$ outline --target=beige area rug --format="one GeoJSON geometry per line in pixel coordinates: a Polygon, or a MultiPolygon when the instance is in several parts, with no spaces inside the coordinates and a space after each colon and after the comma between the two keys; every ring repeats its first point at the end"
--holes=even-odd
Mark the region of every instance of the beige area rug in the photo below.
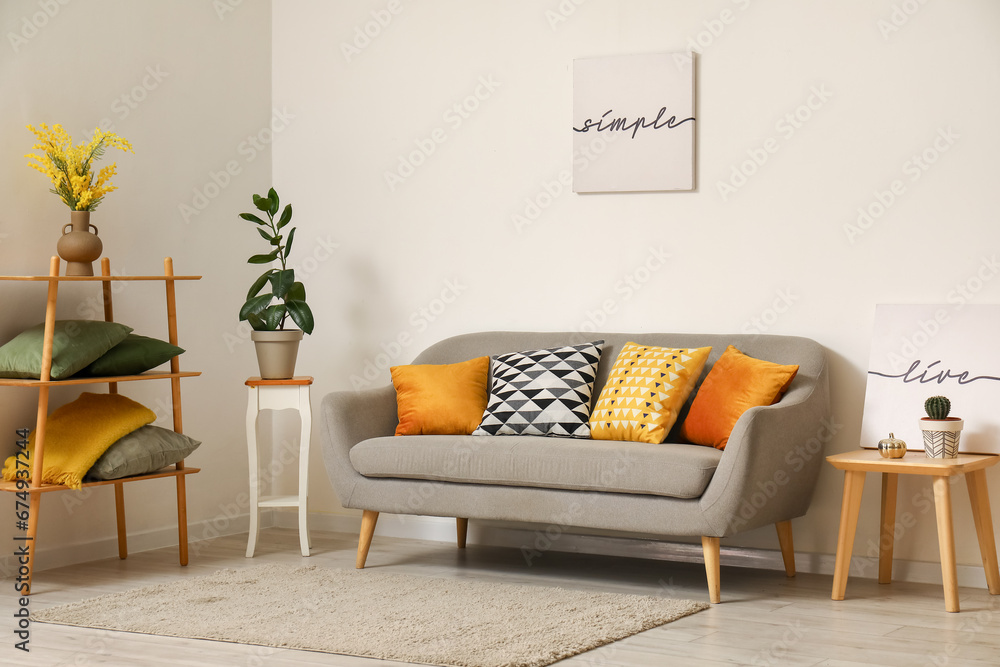
{"type": "Polygon", "coordinates": [[[677,619],[706,608],[708,604],[650,596],[584,592],[558,588],[435,578],[357,570],[267,565],[237,570],[225,569],[210,575],[101,596],[32,613],[34,621],[132,632],[308,650],[425,664],[467,667],[534,667],[548,664],[677,619]]]}

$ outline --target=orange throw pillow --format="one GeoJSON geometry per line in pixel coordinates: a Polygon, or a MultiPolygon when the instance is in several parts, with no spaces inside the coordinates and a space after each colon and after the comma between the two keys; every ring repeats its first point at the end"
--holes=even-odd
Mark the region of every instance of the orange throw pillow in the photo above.
{"type": "Polygon", "coordinates": [[[392,381],[397,393],[398,425],[394,435],[446,434],[450,435],[471,434],[479,425],[487,404],[487,384],[489,364],[489,357],[485,356],[454,364],[436,365],[407,365],[390,367],[392,381]]]}
{"type": "Polygon", "coordinates": [[[729,346],[726,351],[714,364],[696,395],[680,431],[681,437],[692,443],[725,449],[732,430],[741,415],[751,407],[770,405],[779,401],[782,395],[788,388],[798,371],[799,365],[781,365],[747,356],[733,346],[729,346]]]}

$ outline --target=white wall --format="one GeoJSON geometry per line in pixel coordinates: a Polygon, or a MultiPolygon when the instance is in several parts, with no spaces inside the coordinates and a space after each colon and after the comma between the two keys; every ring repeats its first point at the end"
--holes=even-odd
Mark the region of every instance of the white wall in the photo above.
{"type": "MultiPolygon", "coordinates": [[[[302,351],[302,366],[318,376],[316,393],[362,385],[367,367],[376,384],[388,382],[387,363],[408,363],[421,348],[451,334],[486,329],[722,332],[748,330],[762,318],[766,332],[810,336],[829,348],[837,435],[824,453],[852,450],[858,443],[874,304],[881,302],[944,302],[993,258],[999,240],[992,183],[999,146],[1000,70],[1000,5],[989,0],[938,3],[849,1],[834,5],[777,0],[695,2],[514,0],[494,3],[450,1],[279,2],[274,5],[273,103],[296,112],[296,124],[275,141],[274,180],[297,208],[301,257],[320,250],[306,239],[329,239],[341,246],[307,278],[318,330],[302,351]],[[571,165],[571,64],[575,57],[685,50],[694,42],[698,52],[699,192],[577,196],[553,184],[571,165]],[[886,212],[853,239],[844,230],[897,179],[902,189],[886,212]],[[446,139],[402,182],[389,187],[386,178],[440,127],[446,139]],[[778,149],[732,193],[719,187],[772,137],[778,149]],[[671,256],[638,290],[626,288],[626,277],[639,276],[653,248],[671,256]],[[926,150],[935,162],[924,172],[906,164],[926,150]],[[518,228],[513,216],[535,214],[531,203],[544,205],[533,221],[518,228]],[[454,302],[437,311],[448,285],[460,286],[454,302]],[[449,110],[466,103],[475,109],[462,118],[449,110]]],[[[834,553],[842,476],[824,467],[811,513],[794,523],[799,552],[834,553]]],[[[900,485],[899,509],[918,518],[896,545],[899,559],[938,561],[932,506],[919,496],[925,483],[905,478],[900,485]]],[[[980,558],[962,483],[954,490],[959,563],[977,566],[980,558]]],[[[877,525],[877,480],[871,476],[855,551],[866,556],[877,525]]],[[[317,458],[314,462],[315,510],[341,513],[317,458]]],[[[727,540],[730,544],[775,549],[774,530],[763,529],[727,540]]],[[[1000,281],[985,280],[973,301],[997,302],[1000,281]]]]}
{"type": "MultiPolygon", "coordinates": [[[[133,275],[162,274],[164,256],[173,256],[176,273],[202,275],[200,283],[178,283],[177,297],[182,369],[203,371],[202,377],[183,380],[184,431],[204,443],[188,462],[204,470],[187,481],[192,540],[213,529],[232,530],[224,510],[247,488],[244,379],[256,371],[249,343],[230,350],[225,335],[236,333],[238,308],[255,271],[244,263],[260,241],[236,215],[251,206],[250,195],[270,186],[271,162],[269,147],[253,156],[239,147],[271,122],[270,2],[249,0],[220,15],[212,3],[193,0],[162,2],[8,0],[0,4],[0,201],[0,274],[45,274],[63,225],[70,219],[65,205],[49,192],[45,177],[27,167],[24,156],[35,142],[25,124],[62,123],[78,142],[105,119],[134,145],[135,155],[109,151],[101,165],[118,161],[117,187],[92,215],[114,270],[133,275]],[[223,171],[231,160],[239,172],[222,189],[213,189],[210,173],[223,171]],[[204,207],[186,220],[180,205],[204,207]],[[194,189],[207,190],[209,198],[195,202],[194,189]]],[[[42,502],[38,566],[43,569],[69,561],[115,556],[114,500],[110,486],[91,490],[47,495],[42,502]]],[[[166,480],[126,486],[127,520],[132,550],[177,543],[173,481],[166,480]]],[[[119,283],[115,296],[115,318],[148,336],[167,337],[163,283],[119,283]]],[[[0,341],[44,319],[45,287],[0,282],[0,299],[6,315],[0,321],[0,341]]],[[[16,427],[34,426],[36,391],[1,389],[0,454],[13,453],[16,427]]],[[[97,285],[64,285],[60,290],[60,317],[101,316],[87,300],[101,297],[97,285]]],[[[169,383],[121,384],[120,391],[155,408],[168,428],[169,383]]],[[[0,538],[10,545],[13,532],[13,498],[4,499],[0,538]]],[[[75,397],[80,387],[53,391],[53,408],[75,397]]]]}
{"type": "MultiPolygon", "coordinates": [[[[255,271],[244,263],[259,241],[235,216],[272,183],[295,206],[299,235],[293,255],[319,323],[301,352],[300,371],[315,374],[314,403],[327,391],[388,382],[387,363],[408,363],[421,348],[451,334],[486,329],[726,332],[744,330],[763,317],[768,332],[812,336],[830,349],[837,435],[826,454],[857,446],[872,315],[877,302],[940,302],[975,277],[998,243],[991,185],[1000,138],[997,128],[1000,7],[989,0],[923,4],[898,30],[883,36],[878,22],[892,20],[894,2],[797,3],[786,0],[691,2],[460,2],[456,0],[320,2],[200,2],[138,3],[119,0],[11,0],[0,4],[0,177],[0,273],[43,273],[68,214],[22,157],[33,142],[25,123],[62,122],[77,137],[107,118],[136,146],[136,155],[117,155],[120,190],[110,195],[94,217],[117,271],[159,273],[163,256],[172,254],[178,272],[204,274],[202,282],[178,286],[182,368],[204,370],[202,378],[184,381],[185,431],[206,442],[189,462],[205,470],[188,482],[192,539],[245,527],[244,378],[255,372],[253,354],[235,315],[255,271]],[[683,50],[698,41],[700,192],[639,195],[545,196],[571,164],[571,62],[576,57],[683,50]],[[872,227],[851,242],[843,230],[897,178],[906,190],[872,227]],[[772,136],[780,148],[734,193],[724,198],[717,186],[772,136]],[[393,191],[384,177],[440,127],[447,139],[393,191]],[[959,138],[914,182],[903,165],[949,128],[959,138]],[[661,247],[671,259],[636,290],[625,285],[661,247]],[[348,61],[342,50],[373,20],[373,11],[386,25],[348,61]],[[126,116],[119,100],[146,80],[151,88],[126,116]],[[448,111],[478,90],[483,98],[466,119],[448,111]],[[796,111],[811,117],[789,137],[777,124],[796,111]],[[831,94],[813,111],[800,110],[818,88],[831,94]],[[513,216],[534,216],[528,202],[547,204],[528,225],[516,227],[513,216]],[[276,127],[272,167],[269,125],[276,127]],[[149,80],[147,67],[167,73],[149,80]]],[[[43,503],[39,566],[115,555],[111,491],[102,488],[71,508],[62,494],[43,503]]],[[[132,486],[126,496],[133,549],[173,543],[175,520],[169,481],[132,486]]],[[[841,480],[825,468],[811,513],[795,522],[797,550],[825,555],[834,552],[841,480]]],[[[898,542],[896,554],[911,561],[937,561],[935,528],[919,482],[902,480],[899,507],[920,519],[898,542]]],[[[42,290],[0,283],[0,341],[42,319],[42,290]]],[[[116,295],[116,315],[143,334],[165,331],[159,291],[129,284],[116,295]]],[[[0,452],[13,452],[13,429],[33,422],[33,393],[5,389],[0,452]]],[[[340,508],[314,447],[311,508],[333,522],[353,515],[340,508]]],[[[959,563],[978,566],[976,541],[963,490],[955,488],[959,563]]],[[[877,525],[877,485],[870,479],[855,551],[863,556],[877,525]]],[[[774,549],[773,530],[760,530],[730,539],[727,544],[774,549]]],[[[65,288],[62,315],[78,314],[90,293],[65,288]]],[[[153,404],[167,391],[147,383],[122,390],[153,404]]],[[[973,300],[996,303],[999,282],[985,280],[973,300]]],[[[69,401],[77,390],[60,389],[53,403],[69,401]]]]}

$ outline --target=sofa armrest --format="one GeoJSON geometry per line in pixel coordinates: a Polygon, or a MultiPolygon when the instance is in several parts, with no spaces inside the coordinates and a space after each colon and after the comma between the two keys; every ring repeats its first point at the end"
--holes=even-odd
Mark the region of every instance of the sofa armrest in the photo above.
{"type": "Polygon", "coordinates": [[[805,514],[808,509],[823,460],[824,448],[840,427],[831,420],[828,381],[825,365],[813,381],[789,391],[778,404],[748,409],[740,418],[734,428],[719,466],[701,500],[702,509],[716,529],[719,538],[768,524],[789,520],[805,514]]]}
{"type": "Polygon", "coordinates": [[[370,438],[393,435],[398,422],[396,392],[392,385],[381,388],[361,391],[347,391],[333,392],[323,397],[320,416],[322,453],[328,475],[342,505],[347,508],[355,486],[362,477],[352,466],[349,454],[354,445],[370,438]]]}

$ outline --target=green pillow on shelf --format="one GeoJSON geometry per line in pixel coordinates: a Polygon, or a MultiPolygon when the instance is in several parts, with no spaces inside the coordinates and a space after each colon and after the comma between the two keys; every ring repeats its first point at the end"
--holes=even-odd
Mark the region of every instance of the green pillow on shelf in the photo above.
{"type": "MultiPolygon", "coordinates": [[[[133,328],[117,323],[89,320],[56,320],[55,325],[50,379],[60,380],[70,377],[100,357],[127,337],[133,328]]],[[[44,327],[44,322],[23,332],[0,348],[0,378],[25,378],[40,379],[41,374],[44,327]]]]}
{"type": "Polygon", "coordinates": [[[159,366],[186,350],[161,340],[132,333],[128,335],[123,341],[113,347],[102,356],[91,363],[79,373],[82,375],[97,377],[135,375],[159,366]]]}
{"type": "Polygon", "coordinates": [[[86,475],[86,479],[109,480],[151,473],[184,459],[199,446],[201,442],[170,430],[150,425],[146,425],[122,437],[109,447],[92,466],[86,475]]]}

